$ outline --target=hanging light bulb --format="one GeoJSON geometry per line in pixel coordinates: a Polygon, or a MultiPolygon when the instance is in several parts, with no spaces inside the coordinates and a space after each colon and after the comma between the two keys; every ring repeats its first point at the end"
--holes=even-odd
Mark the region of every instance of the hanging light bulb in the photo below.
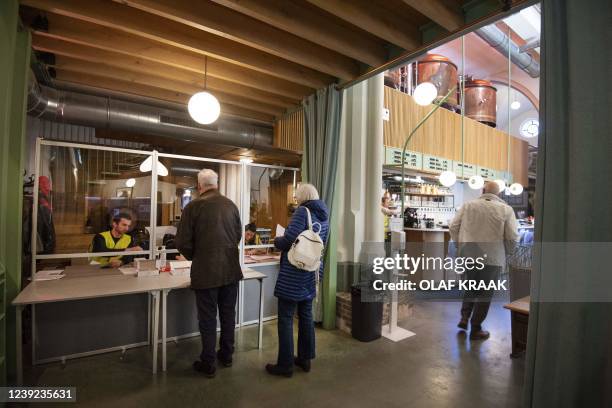
{"type": "MultiPolygon", "coordinates": [[[[139,167],[140,171],[144,173],[152,171],[152,156],[150,156],[142,162],[139,167]]],[[[163,177],[169,175],[168,170],[162,163],[158,161],[157,164],[157,175],[163,177]]]]}
{"type": "Polygon", "coordinates": [[[133,178],[128,178],[125,183],[126,187],[130,187],[128,188],[134,187],[135,183],[136,185],[136,180],[133,178]]]}
{"type": "Polygon", "coordinates": [[[443,171],[439,176],[439,180],[442,185],[446,187],[449,187],[455,184],[456,180],[456,176],[454,172],[450,171],[443,171]]]}
{"type": "Polygon", "coordinates": [[[510,106],[512,110],[517,110],[521,107],[521,103],[518,101],[513,101],[510,106]]]}
{"type": "Polygon", "coordinates": [[[505,190],[506,186],[506,185],[505,181],[501,179],[496,179],[495,182],[499,187],[499,191],[501,192],[505,190]]]}
{"type": "Polygon", "coordinates": [[[484,178],[479,175],[474,175],[469,178],[468,183],[469,187],[473,189],[479,189],[483,188],[484,184],[484,178]]]}
{"type": "Polygon", "coordinates": [[[210,124],[216,121],[220,114],[220,105],[217,99],[211,94],[207,92],[199,92],[193,95],[192,95],[188,103],[188,111],[193,120],[201,124],[210,124]]]}
{"type": "Polygon", "coordinates": [[[415,88],[412,96],[417,104],[422,106],[426,106],[432,103],[438,95],[438,91],[436,87],[433,83],[429,82],[422,82],[415,88]]]}
{"type": "Polygon", "coordinates": [[[207,58],[205,55],[205,68],[204,87],[204,91],[195,93],[189,100],[188,105],[188,111],[193,120],[201,124],[210,124],[216,121],[220,114],[220,105],[216,97],[210,93],[206,91],[207,69],[207,58]]]}
{"type": "Polygon", "coordinates": [[[513,195],[518,195],[522,194],[523,190],[523,186],[519,183],[512,183],[509,188],[509,192],[513,195]]]}

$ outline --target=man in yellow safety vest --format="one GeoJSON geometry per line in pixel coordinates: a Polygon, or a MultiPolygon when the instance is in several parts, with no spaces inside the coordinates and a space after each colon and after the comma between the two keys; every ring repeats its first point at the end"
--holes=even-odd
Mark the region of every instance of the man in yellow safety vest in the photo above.
{"type": "MultiPolygon", "coordinates": [[[[126,233],[130,228],[132,220],[129,214],[121,213],[113,217],[112,222],[112,229],[95,235],[90,248],[90,252],[107,252],[130,251],[142,251],[143,249],[139,246],[134,246],[131,236],[126,233]]],[[[101,256],[92,259],[104,267],[110,267],[115,268],[130,262],[132,257],[120,256],[107,257],[101,256]]]]}

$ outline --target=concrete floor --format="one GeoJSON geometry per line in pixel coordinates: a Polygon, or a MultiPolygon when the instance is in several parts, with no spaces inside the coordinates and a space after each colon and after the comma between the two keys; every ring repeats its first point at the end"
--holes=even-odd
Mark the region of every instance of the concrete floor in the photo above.
{"type": "Polygon", "coordinates": [[[78,405],[113,407],[150,407],[165,406],[188,407],[403,407],[520,407],[524,365],[523,359],[510,360],[510,314],[498,303],[493,305],[484,327],[493,333],[489,341],[471,342],[456,327],[460,304],[444,302],[428,302],[415,305],[413,315],[400,325],[415,332],[416,336],[396,344],[384,338],[370,343],[360,343],[341,331],[317,330],[317,357],[309,374],[297,370],[291,379],[271,377],[263,371],[265,363],[275,361],[277,346],[275,321],[266,323],[264,334],[264,348],[261,352],[256,349],[256,325],[239,331],[233,368],[218,368],[216,379],[207,379],[192,371],[191,364],[200,347],[199,337],[168,345],[168,371],[152,376],[150,369],[150,356],[148,347],[130,350],[122,361],[118,352],[68,361],[67,365],[50,364],[26,370],[26,383],[49,386],[76,386],[78,405]]]}

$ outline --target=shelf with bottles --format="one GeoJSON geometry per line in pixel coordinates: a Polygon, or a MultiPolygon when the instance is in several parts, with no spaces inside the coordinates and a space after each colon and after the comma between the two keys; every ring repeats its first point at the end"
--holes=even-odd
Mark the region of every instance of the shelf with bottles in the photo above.
{"type": "Polygon", "coordinates": [[[454,201],[454,195],[430,195],[412,194],[408,193],[405,200],[407,206],[411,207],[422,208],[454,208],[455,204],[454,201]]]}

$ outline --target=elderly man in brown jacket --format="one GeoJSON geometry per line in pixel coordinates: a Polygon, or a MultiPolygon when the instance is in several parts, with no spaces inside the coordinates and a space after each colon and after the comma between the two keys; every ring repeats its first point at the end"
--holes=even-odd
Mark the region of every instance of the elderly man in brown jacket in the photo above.
{"type": "Polygon", "coordinates": [[[210,378],[214,377],[216,369],[215,358],[225,367],[231,366],[234,347],[235,313],[239,280],[243,278],[239,257],[238,247],[242,234],[242,227],[238,208],[231,200],[221,195],[218,190],[218,174],[209,169],[204,169],[198,173],[198,189],[201,195],[187,205],[183,211],[176,237],[176,247],[184,257],[192,261],[191,274],[191,287],[195,293],[202,344],[202,352],[199,360],[194,362],[193,366],[195,370],[203,373],[210,378]],[[218,308],[221,331],[218,352],[215,356],[215,351],[217,320],[216,319],[218,308]]]}

